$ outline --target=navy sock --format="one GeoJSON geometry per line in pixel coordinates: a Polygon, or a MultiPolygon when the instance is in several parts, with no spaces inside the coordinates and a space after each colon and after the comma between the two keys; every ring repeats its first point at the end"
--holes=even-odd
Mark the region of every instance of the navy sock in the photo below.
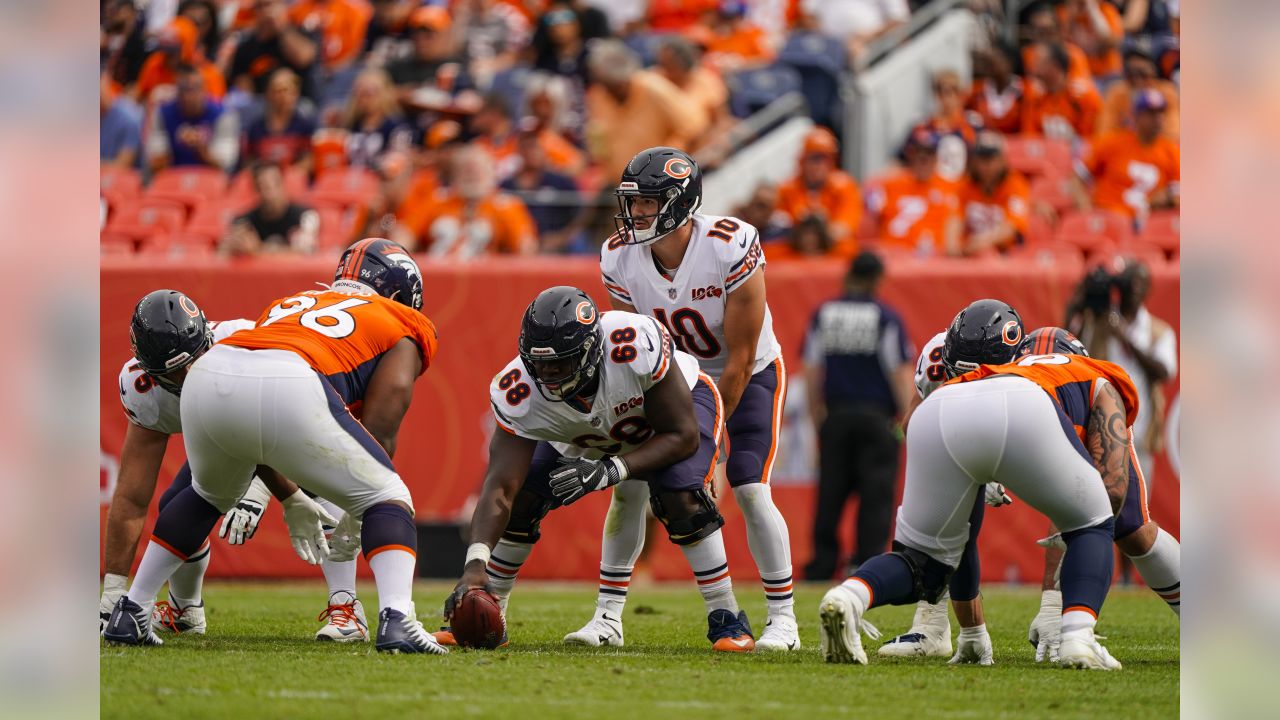
{"type": "Polygon", "coordinates": [[[197,552],[208,537],[222,513],[196,493],[190,485],[173,496],[160,513],[153,531],[153,538],[159,540],[184,559],[191,558],[197,552]]]}
{"type": "Polygon", "coordinates": [[[957,568],[950,581],[950,595],[952,600],[967,601],[977,597],[980,585],[980,562],[978,554],[978,537],[984,518],[986,505],[984,491],[979,489],[969,520],[970,524],[969,537],[957,568]]]}
{"type": "Polygon", "coordinates": [[[158,510],[163,511],[168,504],[183,490],[191,486],[192,482],[192,475],[189,463],[185,463],[176,475],[170,485],[164,492],[158,502],[158,510]]]}
{"type": "Polygon", "coordinates": [[[872,602],[868,608],[883,605],[897,605],[910,604],[917,601],[914,576],[909,565],[905,559],[895,554],[885,553],[871,558],[861,565],[852,577],[859,579],[867,584],[872,594],[872,602]]]}
{"type": "Polygon", "coordinates": [[[406,509],[393,503],[386,502],[375,505],[364,512],[361,538],[363,551],[367,559],[379,549],[401,549],[416,554],[417,530],[411,515],[406,509]]]}
{"type": "Polygon", "coordinates": [[[1096,616],[1100,611],[1111,583],[1114,563],[1113,545],[1114,520],[1109,518],[1099,525],[1064,533],[1063,538],[1067,545],[1061,568],[1060,579],[1064,612],[1074,607],[1088,608],[1096,616]]]}

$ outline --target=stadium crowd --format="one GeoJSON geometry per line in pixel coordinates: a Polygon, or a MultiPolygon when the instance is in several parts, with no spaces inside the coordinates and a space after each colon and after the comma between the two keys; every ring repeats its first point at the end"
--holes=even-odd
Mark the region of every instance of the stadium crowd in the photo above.
{"type": "MultiPolygon", "coordinates": [[[[793,45],[811,33],[826,34],[842,52],[842,78],[861,69],[876,38],[904,24],[923,3],[901,0],[316,0],[103,0],[101,6],[101,237],[103,254],[155,253],[186,256],[335,253],[359,236],[385,236],[427,256],[465,259],[489,254],[593,253],[612,228],[613,186],[625,162],[641,148],[660,144],[684,148],[712,171],[734,151],[731,129],[757,107],[733,99],[734,78],[757,69],[788,64],[793,45]]],[[[867,247],[889,254],[979,256],[1031,254],[1096,258],[1122,251],[1152,264],[1178,259],[1178,0],[1071,0],[1027,3],[1018,16],[1019,43],[1001,39],[1003,2],[972,0],[967,4],[988,29],[973,50],[973,82],[948,67],[932,73],[932,102],[902,142],[895,168],[859,179],[840,169],[842,127],[817,124],[804,140],[791,180],[759,186],[735,213],[760,228],[769,260],[828,255],[849,259],[867,247]]]]}

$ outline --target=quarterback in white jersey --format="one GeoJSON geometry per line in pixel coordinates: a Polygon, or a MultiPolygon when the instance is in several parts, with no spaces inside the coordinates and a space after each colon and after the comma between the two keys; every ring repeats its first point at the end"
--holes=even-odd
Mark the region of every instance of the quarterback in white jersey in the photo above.
{"type": "MultiPolygon", "coordinates": [[[[786,522],[772,500],[769,480],[776,456],[788,377],[765,296],[764,257],[757,228],[737,218],[698,214],[702,191],[700,170],[690,156],[674,148],[658,147],[640,152],[625,168],[617,189],[620,211],[615,218],[618,230],[601,250],[602,281],[616,309],[651,315],[668,328],[679,348],[697,357],[702,368],[715,379],[725,404],[728,455],[725,473],[745,520],[750,549],[760,574],[769,611],[757,648],[789,652],[800,647],[793,607],[792,567],[786,522]]],[[[640,550],[628,543],[643,538],[643,512],[620,514],[623,524],[640,529],[606,536],[601,567],[623,565],[640,550]]],[[[629,498],[616,490],[614,513],[639,506],[644,497],[629,498]]]]}
{"type": "MultiPolygon", "coordinates": [[[[496,596],[504,612],[518,572],[540,536],[540,520],[553,509],[572,503],[591,491],[635,485],[645,488],[656,516],[667,528],[670,540],[682,549],[698,581],[708,612],[708,637],[716,651],[742,652],[753,649],[754,642],[745,613],[736,606],[721,533],[723,519],[706,489],[716,465],[723,409],[715,385],[692,356],[676,350],[668,332],[651,317],[623,312],[599,313],[593,301],[578,288],[563,286],[544,290],[527,309],[522,324],[518,356],[499,372],[490,386],[490,399],[497,427],[491,440],[489,468],[473,517],[465,572],[445,610],[448,616],[460,595],[473,588],[485,588],[496,596]]],[[[609,575],[612,604],[601,606],[588,636],[566,640],[594,645],[623,645],[621,611],[631,573],[609,575]]],[[[447,629],[436,636],[444,645],[455,641],[447,629]]]]}
{"type": "MultiPolygon", "coordinates": [[[[120,459],[118,477],[107,518],[104,589],[100,603],[100,623],[104,625],[124,590],[170,436],[182,433],[179,395],[161,372],[149,373],[143,360],[133,356],[122,366],[118,380],[121,403],[129,421],[120,459]]],[[[153,624],[159,629],[204,634],[207,628],[202,597],[202,579],[209,563],[211,547],[208,543],[186,560],[170,581],[169,602],[157,602],[153,624]]],[[[329,621],[316,636],[321,639],[347,641],[364,639],[363,616],[355,596],[355,558],[343,561],[340,554],[324,564],[324,569],[331,586],[329,621]],[[350,606],[349,611],[333,610],[333,605],[350,606]],[[334,588],[351,596],[335,594],[334,588]]],[[[254,328],[255,322],[245,319],[206,322],[202,313],[191,299],[177,291],[158,291],[149,295],[159,304],[170,305],[191,323],[190,339],[197,344],[214,344],[241,330],[254,328]]],[[[273,492],[256,476],[249,491],[223,519],[219,534],[231,544],[241,544],[253,536],[273,492]]],[[[136,355],[145,355],[157,351],[164,342],[150,342],[160,334],[135,323],[131,330],[136,355]]],[[[159,501],[161,508],[192,481],[190,467],[185,463],[159,501]]],[[[292,495],[297,489],[263,468],[274,487],[292,495]]],[[[317,500],[334,514],[342,512],[323,500],[317,500]]],[[[290,508],[307,496],[294,499],[282,498],[290,508]]]]}

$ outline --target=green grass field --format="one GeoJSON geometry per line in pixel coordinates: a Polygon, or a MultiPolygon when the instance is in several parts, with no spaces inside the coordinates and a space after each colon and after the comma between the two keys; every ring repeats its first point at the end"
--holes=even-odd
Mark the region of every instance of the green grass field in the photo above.
{"type": "MultiPolygon", "coordinates": [[[[369,645],[334,645],[311,640],[325,591],[321,582],[289,584],[210,583],[206,587],[209,635],[166,637],[162,648],[101,647],[101,715],[105,718],[402,718],[495,717],[604,719],[669,717],[934,718],[1079,717],[1172,718],[1179,709],[1179,626],[1173,614],[1149,591],[1115,588],[1108,599],[1099,628],[1110,651],[1126,668],[1116,673],[1068,671],[1033,663],[1025,629],[1038,608],[1038,591],[994,587],[983,593],[998,664],[990,668],[947,666],[944,659],[888,660],[873,655],[878,642],[866,640],[872,664],[866,667],[825,665],[819,653],[817,607],[825,586],[797,586],[797,606],[804,650],[786,655],[712,655],[701,599],[692,587],[670,585],[633,587],[625,616],[626,648],[565,648],[560,638],[587,620],[594,605],[595,585],[519,584],[510,607],[510,648],[494,651],[456,651],[445,657],[380,655],[369,645]]],[[[450,587],[440,583],[421,583],[415,593],[419,613],[429,630],[439,625],[439,606],[450,587]]],[[[909,627],[912,607],[874,609],[867,617],[888,637],[909,627]]],[[[745,583],[737,591],[758,631],[764,620],[763,597],[745,583]]],[[[365,598],[375,598],[372,586],[361,586],[365,598]]]]}

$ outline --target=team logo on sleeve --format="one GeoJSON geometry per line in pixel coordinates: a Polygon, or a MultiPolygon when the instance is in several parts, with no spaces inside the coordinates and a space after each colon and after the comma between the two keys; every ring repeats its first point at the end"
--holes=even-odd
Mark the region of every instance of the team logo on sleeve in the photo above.
{"type": "Polygon", "coordinates": [[[679,157],[675,157],[668,160],[664,166],[663,172],[674,179],[683,179],[689,176],[692,171],[691,165],[685,160],[679,157]]]}
{"type": "Polygon", "coordinates": [[[1010,320],[1002,327],[1002,340],[1007,345],[1016,347],[1022,341],[1022,329],[1020,323],[1014,320],[1010,320]]]}

